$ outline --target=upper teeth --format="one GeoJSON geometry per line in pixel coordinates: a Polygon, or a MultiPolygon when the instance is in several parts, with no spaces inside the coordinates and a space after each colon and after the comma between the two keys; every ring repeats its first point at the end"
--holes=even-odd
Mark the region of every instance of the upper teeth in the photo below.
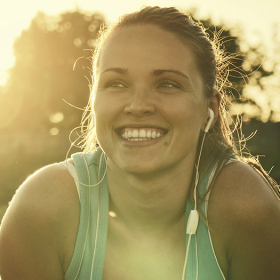
{"type": "Polygon", "coordinates": [[[164,134],[153,129],[149,129],[151,130],[145,129],[125,129],[121,136],[126,139],[128,140],[135,141],[139,141],[153,139],[160,137],[164,134]]]}

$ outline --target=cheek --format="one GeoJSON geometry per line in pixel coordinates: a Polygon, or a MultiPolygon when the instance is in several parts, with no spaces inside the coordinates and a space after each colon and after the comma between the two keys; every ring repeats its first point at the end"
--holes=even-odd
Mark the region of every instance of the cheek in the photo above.
{"type": "Polygon", "coordinates": [[[202,122],[202,116],[203,108],[202,103],[197,101],[198,100],[192,100],[195,98],[190,98],[188,99],[183,99],[179,100],[175,103],[170,106],[169,105],[169,110],[170,114],[172,112],[171,116],[173,116],[173,121],[177,120],[178,124],[182,125],[186,127],[191,127],[196,126],[200,123],[202,122]]]}
{"type": "Polygon", "coordinates": [[[177,111],[174,110],[173,119],[173,123],[177,128],[177,133],[180,135],[178,140],[181,144],[181,142],[184,141],[196,142],[198,140],[203,124],[203,116],[202,112],[204,111],[202,106],[203,105],[192,102],[192,103],[185,104],[187,103],[182,103],[177,105],[177,111]]]}
{"type": "Polygon", "coordinates": [[[116,120],[118,115],[119,109],[119,105],[118,107],[115,101],[110,98],[105,94],[99,93],[100,94],[96,94],[95,101],[94,99],[93,107],[95,118],[95,124],[97,136],[97,138],[103,137],[104,134],[110,132],[115,120],[116,120]]]}
{"type": "Polygon", "coordinates": [[[96,121],[97,126],[100,121],[101,123],[103,119],[104,121],[104,116],[106,119],[106,116],[110,115],[111,108],[110,107],[111,103],[106,100],[102,94],[96,94],[95,99],[93,105],[96,121]]]}
{"type": "Polygon", "coordinates": [[[119,110],[120,105],[119,104],[118,99],[116,96],[109,94],[105,92],[101,92],[96,94],[93,105],[94,111],[97,114],[103,115],[105,114],[110,115],[114,113],[118,110],[119,110]]]}
{"type": "Polygon", "coordinates": [[[94,100],[93,107],[95,118],[95,123],[96,135],[99,142],[100,142],[100,138],[102,134],[102,129],[104,126],[104,121],[106,124],[106,107],[103,105],[105,105],[102,99],[97,94],[94,100]]]}

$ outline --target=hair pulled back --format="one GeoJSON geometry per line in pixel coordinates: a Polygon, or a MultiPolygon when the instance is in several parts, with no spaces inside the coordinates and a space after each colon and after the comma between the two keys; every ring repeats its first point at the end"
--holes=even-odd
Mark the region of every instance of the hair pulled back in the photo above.
{"type": "Polygon", "coordinates": [[[97,79],[98,64],[100,54],[104,45],[115,31],[124,28],[140,25],[152,25],[171,33],[175,36],[190,49],[194,56],[194,60],[203,82],[205,98],[212,98],[214,89],[218,89],[222,96],[222,101],[220,105],[218,119],[206,137],[201,159],[200,170],[206,166],[211,167],[212,158],[218,159],[218,171],[230,157],[234,156],[239,159],[247,162],[257,169],[271,182],[270,178],[256,160],[251,160],[243,158],[240,151],[236,147],[234,140],[233,142],[232,132],[228,124],[229,114],[226,109],[230,103],[226,94],[226,88],[231,85],[228,79],[228,68],[230,57],[225,56],[224,52],[219,47],[219,43],[218,39],[211,41],[204,27],[199,23],[194,22],[190,16],[183,13],[173,7],[162,8],[157,6],[153,7],[147,6],[138,11],[121,16],[115,23],[102,29],[96,45],[93,58],[93,85],[89,103],[84,113],[82,123],[82,131],[84,139],[83,148],[85,152],[93,151],[98,145],[96,138],[94,123],[94,114],[92,107],[95,94],[95,83],[97,79]]]}

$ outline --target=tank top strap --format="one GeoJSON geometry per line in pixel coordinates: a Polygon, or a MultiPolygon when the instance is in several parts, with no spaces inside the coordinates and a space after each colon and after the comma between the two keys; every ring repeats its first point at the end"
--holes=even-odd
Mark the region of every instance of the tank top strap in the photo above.
{"type": "MultiPolygon", "coordinates": [[[[191,237],[187,264],[186,275],[186,280],[191,280],[196,279],[198,273],[198,279],[203,280],[223,280],[225,279],[219,265],[213,248],[209,230],[204,222],[200,216],[198,227],[195,235],[191,237]]],[[[217,161],[213,160],[201,173],[198,187],[200,197],[203,197],[212,181],[217,170],[217,161]]],[[[189,198],[186,207],[186,224],[190,211],[195,208],[193,203],[189,198]]],[[[205,216],[206,207],[204,202],[199,205],[202,212],[205,216]]],[[[188,242],[190,235],[186,235],[186,242],[188,242]]]]}
{"type": "Polygon", "coordinates": [[[86,279],[93,280],[102,280],[103,269],[106,247],[108,220],[109,196],[106,181],[106,176],[105,172],[106,168],[106,161],[100,147],[93,153],[76,153],[71,156],[74,162],[76,172],[78,177],[81,203],[80,216],[80,220],[76,243],[72,259],[68,269],[65,275],[66,280],[86,279]]]}
{"type": "Polygon", "coordinates": [[[210,192],[209,188],[216,174],[218,174],[223,168],[226,165],[237,161],[237,158],[233,155],[228,159],[226,159],[221,162],[222,163],[218,165],[218,161],[217,159],[213,159],[206,167],[202,172],[200,177],[201,179],[198,190],[199,190],[199,194],[200,198],[205,198],[203,203],[201,203],[200,208],[203,214],[207,217],[207,209],[210,192]]]}

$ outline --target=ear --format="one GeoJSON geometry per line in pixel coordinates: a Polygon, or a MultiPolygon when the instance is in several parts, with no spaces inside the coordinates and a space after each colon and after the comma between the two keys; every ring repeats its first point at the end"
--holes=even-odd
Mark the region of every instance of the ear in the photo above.
{"type": "MultiPolygon", "coordinates": [[[[210,128],[212,128],[216,122],[218,118],[219,114],[219,110],[221,101],[221,96],[220,92],[216,89],[214,89],[213,94],[213,96],[209,99],[208,103],[208,107],[214,112],[214,118],[211,124],[210,128]]],[[[204,129],[207,123],[209,118],[209,113],[207,109],[207,113],[205,121],[204,128],[202,129],[204,129]]]]}
{"type": "Polygon", "coordinates": [[[214,120],[212,126],[214,125],[218,118],[219,114],[219,110],[221,102],[222,96],[221,98],[221,93],[216,89],[214,89],[212,98],[211,98],[208,106],[214,113],[214,120]]]}

